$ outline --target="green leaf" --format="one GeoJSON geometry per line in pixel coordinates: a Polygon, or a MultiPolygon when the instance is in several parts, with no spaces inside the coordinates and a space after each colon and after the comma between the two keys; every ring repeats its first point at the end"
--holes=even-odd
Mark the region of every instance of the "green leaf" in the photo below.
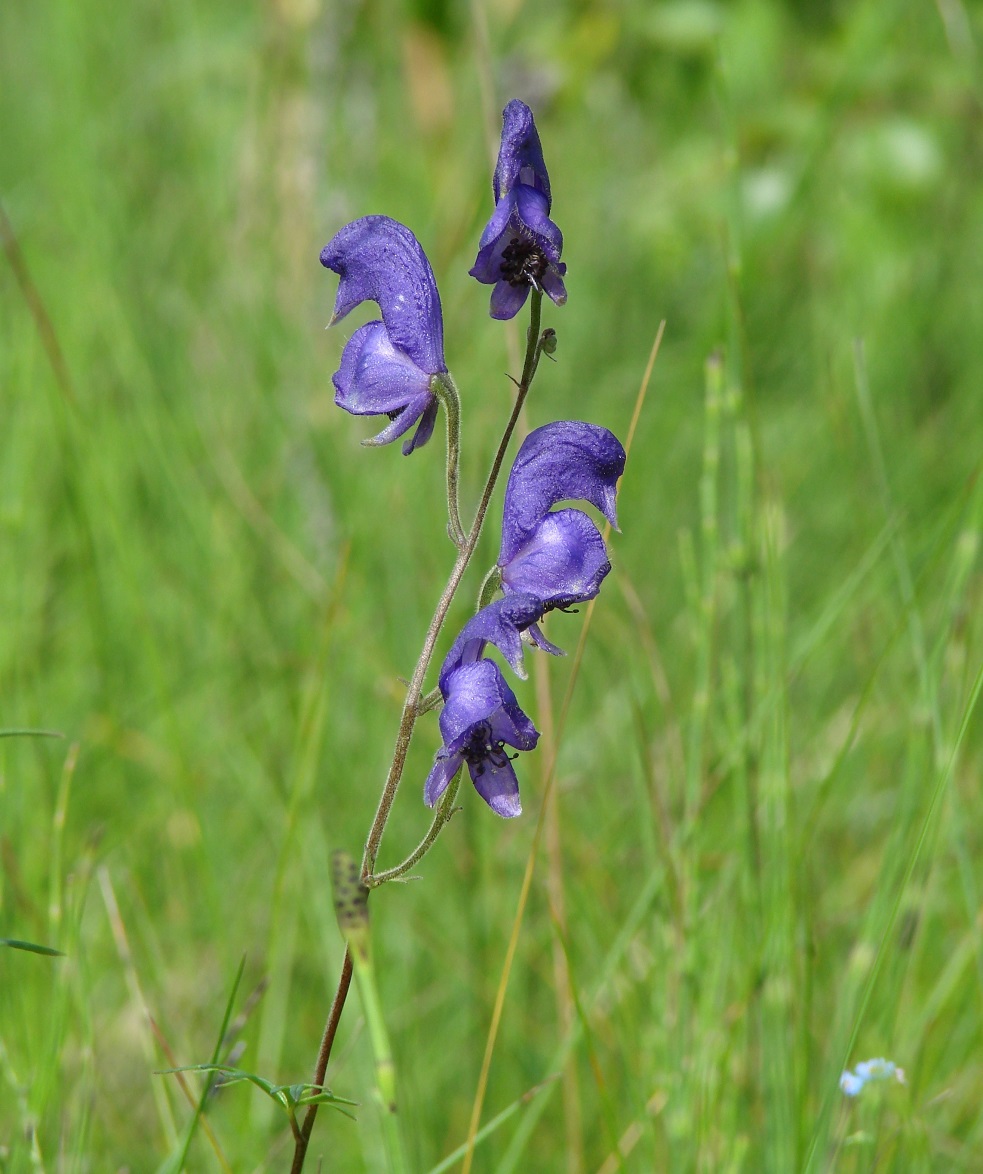
{"type": "Polygon", "coordinates": [[[337,1106],[357,1106],[358,1102],[337,1096],[323,1086],[307,1083],[277,1085],[258,1075],[235,1067],[214,1063],[201,1063],[156,1071],[157,1076],[195,1071],[220,1074],[223,1078],[222,1084],[230,1084],[245,1081],[253,1084],[281,1106],[289,1110],[301,1105],[316,1103],[337,1106]],[[315,1090],[313,1097],[306,1094],[311,1090],[315,1090]]]}
{"type": "Polygon", "coordinates": [[[15,728],[11,729],[0,729],[0,738],[13,737],[37,737],[61,739],[65,736],[62,732],[42,729],[28,728],[15,728]]]}
{"type": "Polygon", "coordinates": [[[51,947],[25,941],[14,939],[0,939],[0,946],[6,946],[11,948],[25,951],[47,956],[60,957],[65,956],[64,952],[51,947]]]}

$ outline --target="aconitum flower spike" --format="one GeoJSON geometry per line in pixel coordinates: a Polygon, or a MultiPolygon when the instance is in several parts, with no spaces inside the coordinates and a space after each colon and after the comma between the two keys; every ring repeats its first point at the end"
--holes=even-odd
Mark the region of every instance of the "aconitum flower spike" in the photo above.
{"type": "Polygon", "coordinates": [[[441,305],[432,270],[420,244],[409,229],[386,216],[366,216],[343,227],[321,252],[320,262],[340,275],[332,325],[365,300],[378,302],[384,318],[359,328],[345,346],[339,370],[333,375],[337,405],[355,415],[388,415],[391,423],[367,444],[382,445],[399,438],[418,422],[416,432],[403,446],[404,455],[425,444],[432,434],[439,404],[433,390],[435,378],[445,373],[441,305]]]}
{"type": "MultiPolygon", "coordinates": [[[[552,511],[551,507],[565,500],[584,500],[595,506],[617,528],[615,487],[624,469],[626,457],[623,447],[613,433],[600,426],[578,421],[558,421],[534,430],[525,439],[514,462],[505,491],[501,548],[498,561],[504,592],[529,594],[541,600],[544,611],[565,607],[594,598],[610,568],[604,542],[594,522],[581,510],[570,508],[552,511]]],[[[535,623],[528,629],[535,643],[547,647],[535,623]]]]}
{"type": "Polygon", "coordinates": [[[433,807],[463,765],[467,764],[472,781],[479,794],[496,813],[506,819],[521,815],[518,781],[506,745],[520,751],[534,749],[540,734],[522,710],[495,662],[488,659],[480,659],[457,667],[445,680],[445,703],[438,720],[443,741],[426,782],[424,796],[427,806],[433,807]]]}
{"type": "Polygon", "coordinates": [[[493,179],[496,208],[481,236],[477,258],[470,272],[480,283],[493,285],[490,306],[491,318],[504,320],[514,317],[526,301],[530,288],[540,289],[558,305],[563,305],[568,297],[562,280],[567,268],[560,260],[563,242],[562,233],[550,219],[551,201],[550,185],[532,112],[520,100],[511,100],[504,110],[501,145],[493,179]]]}

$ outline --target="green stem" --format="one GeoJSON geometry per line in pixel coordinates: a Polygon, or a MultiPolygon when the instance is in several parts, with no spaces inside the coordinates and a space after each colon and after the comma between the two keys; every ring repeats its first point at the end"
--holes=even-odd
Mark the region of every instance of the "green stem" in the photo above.
{"type": "Polygon", "coordinates": [[[369,1034],[375,1062],[376,1080],[390,1174],[405,1174],[408,1169],[397,1115],[396,1070],[377,986],[372,958],[370,929],[367,901],[368,891],[359,879],[354,859],[346,852],[335,852],[331,862],[331,878],[335,908],[340,928],[347,944],[369,1034]]]}
{"type": "Polygon", "coordinates": [[[446,486],[448,509],[448,531],[453,542],[459,550],[465,545],[466,537],[460,518],[459,505],[460,412],[460,398],[455,384],[448,371],[434,377],[431,385],[434,393],[445,408],[447,439],[446,486]]]}
{"type": "Polygon", "coordinates": [[[417,709],[418,717],[442,705],[443,699],[439,689],[436,687],[420,699],[417,709]]]}
{"type": "Polygon", "coordinates": [[[430,828],[415,850],[398,865],[375,875],[371,878],[371,883],[375,887],[404,875],[428,852],[443,828],[449,821],[456,809],[454,805],[460,785],[461,775],[460,770],[442,796],[430,828]]]}

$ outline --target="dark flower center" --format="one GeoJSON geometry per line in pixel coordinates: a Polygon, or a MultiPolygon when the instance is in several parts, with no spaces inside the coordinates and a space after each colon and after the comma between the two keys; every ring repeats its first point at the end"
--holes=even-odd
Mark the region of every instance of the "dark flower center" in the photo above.
{"type": "Polygon", "coordinates": [[[385,412],[390,421],[395,421],[405,410],[405,404],[404,406],[394,410],[385,412]]]}
{"type": "Polygon", "coordinates": [[[476,775],[482,775],[487,761],[497,768],[504,767],[511,757],[504,749],[505,743],[501,740],[492,740],[492,731],[490,723],[485,719],[474,724],[469,734],[467,741],[460,751],[463,757],[476,775]]]}
{"type": "Polygon", "coordinates": [[[538,289],[548,268],[548,260],[532,239],[520,236],[513,236],[503,251],[500,272],[503,279],[513,286],[531,285],[538,289]]]}

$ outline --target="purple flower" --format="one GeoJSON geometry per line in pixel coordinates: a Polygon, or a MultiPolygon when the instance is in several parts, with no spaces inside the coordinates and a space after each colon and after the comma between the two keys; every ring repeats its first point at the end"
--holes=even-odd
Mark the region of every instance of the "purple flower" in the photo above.
{"type": "Polygon", "coordinates": [[[439,686],[445,703],[439,720],[443,741],[425,786],[425,802],[432,807],[465,762],[480,796],[500,815],[507,818],[521,814],[516,775],[504,745],[523,751],[535,747],[539,734],[519,706],[495,662],[482,656],[489,643],[496,645],[517,674],[524,677],[521,633],[543,615],[543,604],[533,596],[518,593],[482,608],[464,627],[445,658],[439,677],[439,686]]]}
{"type": "Polygon", "coordinates": [[[493,285],[490,307],[491,318],[504,320],[513,318],[525,303],[530,287],[542,290],[559,306],[565,303],[567,295],[562,279],[567,267],[560,260],[563,241],[561,232],[549,218],[551,207],[550,186],[538,133],[530,109],[519,100],[511,100],[504,110],[501,145],[493,180],[496,208],[481,237],[476,261],[470,272],[480,283],[493,285]]]}
{"type": "MultiPolygon", "coordinates": [[[[593,521],[580,509],[570,508],[552,511],[551,506],[566,500],[584,500],[595,506],[617,528],[615,489],[627,459],[623,447],[611,431],[596,425],[574,421],[558,421],[535,430],[526,437],[514,462],[505,491],[502,542],[498,563],[504,591],[538,598],[544,613],[554,608],[564,608],[594,598],[610,568],[603,539],[593,521]]],[[[529,627],[530,638],[541,647],[556,653],[534,622],[529,627]]]]}
{"type": "Polygon", "coordinates": [[[383,317],[358,329],[345,346],[339,369],[333,377],[336,404],[355,415],[388,415],[391,423],[368,443],[380,446],[399,438],[418,422],[415,434],[402,447],[407,455],[431,438],[439,404],[432,389],[435,378],[445,373],[441,305],[431,266],[411,230],[386,216],[366,216],[343,227],[320,253],[321,264],[340,275],[332,325],[365,300],[378,302],[383,317]]]}
{"type": "Polygon", "coordinates": [[[475,788],[491,809],[505,819],[521,815],[518,782],[506,746],[519,750],[531,750],[537,745],[539,735],[533,724],[520,708],[514,695],[504,680],[497,664],[489,659],[479,659],[459,666],[449,673],[442,686],[446,702],[438,719],[443,741],[426,782],[424,795],[426,804],[432,808],[461,768],[466,763],[475,788]]]}
{"type": "Polygon", "coordinates": [[[530,594],[519,592],[496,601],[483,608],[467,622],[446,656],[440,672],[438,684],[446,699],[448,691],[446,684],[452,673],[462,665],[475,662],[483,656],[487,644],[494,644],[502,653],[508,663],[520,678],[525,678],[521,634],[542,618],[544,607],[542,601],[530,594]]]}

